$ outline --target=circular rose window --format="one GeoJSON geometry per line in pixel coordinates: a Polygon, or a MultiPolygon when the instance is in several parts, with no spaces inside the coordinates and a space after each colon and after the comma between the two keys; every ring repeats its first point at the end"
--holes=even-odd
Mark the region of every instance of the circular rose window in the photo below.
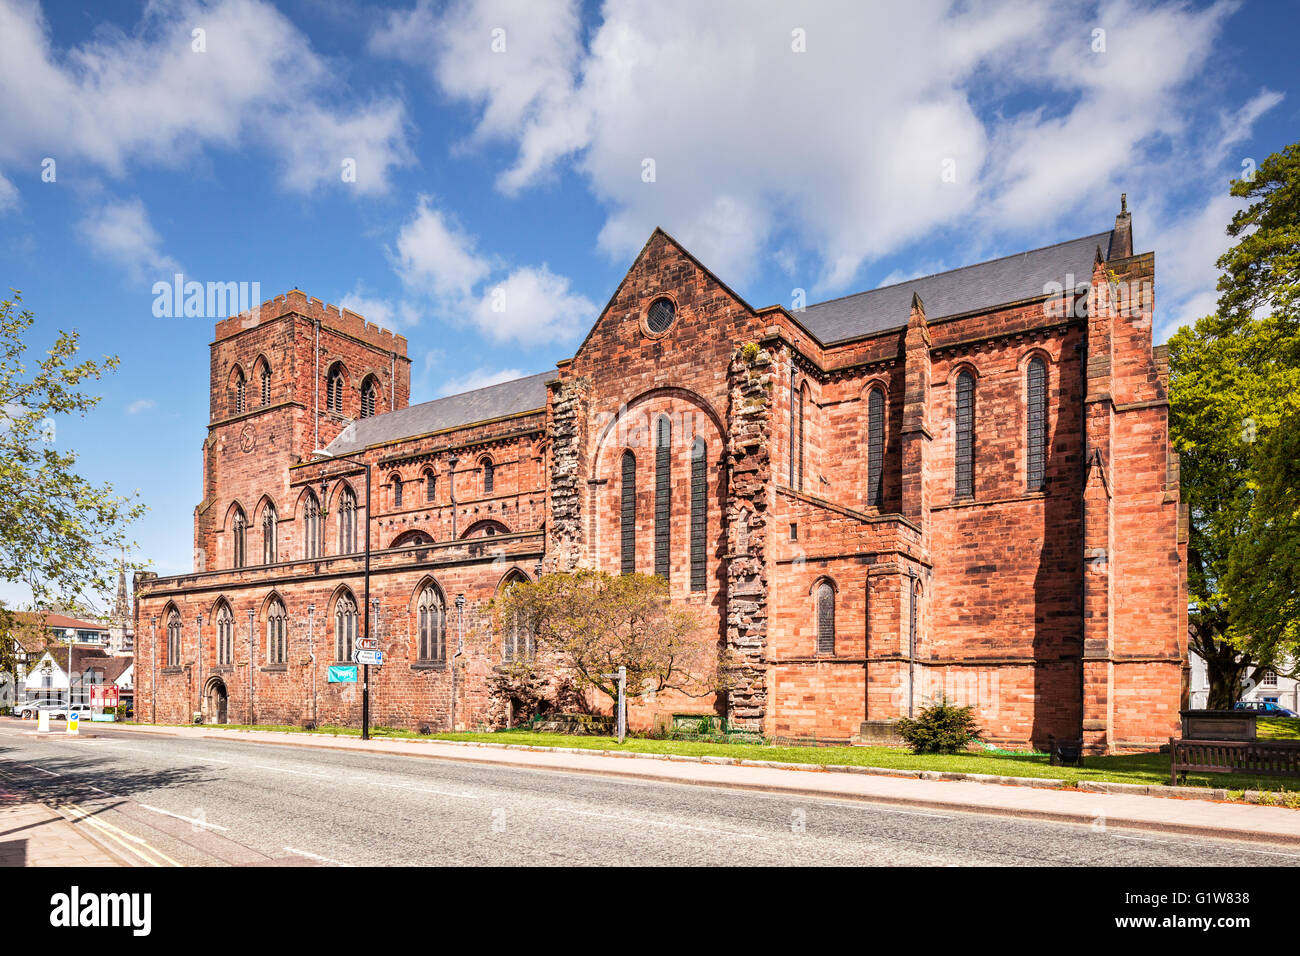
{"type": "Polygon", "coordinates": [[[661,334],[667,331],[673,324],[675,317],[675,306],[669,298],[659,298],[653,302],[648,310],[646,324],[649,331],[653,334],[661,334]]]}

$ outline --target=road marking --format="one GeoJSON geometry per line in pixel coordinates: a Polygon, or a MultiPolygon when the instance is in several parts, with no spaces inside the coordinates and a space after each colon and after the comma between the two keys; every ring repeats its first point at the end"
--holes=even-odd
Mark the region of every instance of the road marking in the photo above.
{"type": "Polygon", "coordinates": [[[452,792],[432,788],[409,785],[388,783],[377,781],[373,781],[363,775],[349,775],[349,779],[361,782],[369,786],[374,786],[432,794],[465,799],[480,799],[480,795],[464,792],[452,792]]]}
{"type": "Polygon", "coordinates": [[[1178,847],[1191,847],[1222,850],[1230,848],[1236,851],[1259,855],[1266,855],[1293,858],[1300,858],[1300,854],[1261,850],[1233,845],[1229,847],[1221,845],[1180,841],[1167,840],[1119,834],[1110,834],[1113,838],[1127,840],[1154,843],[1178,847]]]}
{"type": "Polygon", "coordinates": [[[12,766],[19,767],[30,770],[34,770],[52,777],[58,777],[62,775],[38,766],[31,765],[14,761],[9,761],[12,766]]]}
{"type": "Polygon", "coordinates": [[[304,776],[319,778],[327,778],[333,775],[328,774],[300,771],[266,765],[250,765],[254,769],[261,769],[304,776]]]}
{"type": "MultiPolygon", "coordinates": [[[[869,805],[869,809],[874,810],[879,812],[946,819],[954,819],[952,816],[938,813],[917,811],[908,811],[882,807],[875,805],[869,805]]],[[[865,805],[862,809],[868,809],[865,805]]]]}
{"type": "Polygon", "coordinates": [[[555,812],[603,818],[622,822],[693,830],[759,840],[767,840],[768,836],[712,827],[707,827],[653,820],[646,818],[637,818],[614,814],[610,814],[566,808],[558,808],[555,812]]]}
{"type": "Polygon", "coordinates": [[[178,868],[180,864],[139,837],[102,820],[75,804],[68,803],[57,809],[65,809],[79,822],[84,822],[100,830],[107,837],[118,843],[154,867],[159,867],[165,864],[178,868]]]}
{"type": "Polygon", "coordinates": [[[228,828],[197,819],[185,816],[163,809],[140,803],[138,805],[146,810],[175,818],[200,827],[228,832],[228,828]]]}
{"type": "Polygon", "coordinates": [[[352,864],[341,862],[306,851],[287,847],[282,848],[287,852],[337,866],[351,868],[352,864]]]}

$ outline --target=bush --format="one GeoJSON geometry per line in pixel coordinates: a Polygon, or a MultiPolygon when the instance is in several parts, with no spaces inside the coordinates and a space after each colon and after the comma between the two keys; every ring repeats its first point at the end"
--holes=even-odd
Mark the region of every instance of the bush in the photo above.
{"type": "Polygon", "coordinates": [[[898,732],[915,754],[947,754],[963,752],[971,743],[980,741],[982,732],[976,725],[971,706],[958,706],[944,698],[922,710],[917,719],[902,718],[898,724],[898,732]]]}

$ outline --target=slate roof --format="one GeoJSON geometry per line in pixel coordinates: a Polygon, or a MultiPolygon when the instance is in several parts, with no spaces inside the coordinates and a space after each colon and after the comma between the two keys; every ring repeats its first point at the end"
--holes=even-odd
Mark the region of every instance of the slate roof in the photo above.
{"type": "Polygon", "coordinates": [[[1076,284],[1090,280],[1097,247],[1108,257],[1112,233],[1104,232],[1044,247],[807,306],[796,318],[824,344],[907,326],[913,293],[920,295],[928,321],[1043,295],[1045,285],[1053,281],[1064,285],[1067,275],[1074,274],[1076,284]]]}
{"type": "MultiPolygon", "coordinates": [[[[824,344],[907,326],[913,294],[920,294],[928,321],[1041,296],[1048,282],[1062,284],[1071,273],[1076,283],[1089,281],[1097,248],[1108,258],[1113,233],[1107,231],[807,306],[796,318],[824,344]]],[[[557,372],[549,371],[427,402],[353,422],[324,450],[331,455],[351,454],[374,445],[543,408],[546,402],[546,383],[557,378],[557,372]]]]}
{"type": "Polygon", "coordinates": [[[542,408],[546,405],[546,382],[557,378],[557,371],[548,371],[442,398],[375,416],[356,420],[324,450],[330,455],[351,454],[373,444],[396,440],[542,408]]]}

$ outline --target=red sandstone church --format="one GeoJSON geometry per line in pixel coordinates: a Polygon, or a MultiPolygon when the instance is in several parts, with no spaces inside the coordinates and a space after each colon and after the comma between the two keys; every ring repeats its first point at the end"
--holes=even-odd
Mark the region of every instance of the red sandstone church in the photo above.
{"type": "Polygon", "coordinates": [[[1185,523],[1180,517],[1178,461],[1169,444],[1166,354],[1152,345],[1153,254],[1133,254],[1130,215],[1123,210],[1110,231],[794,310],[752,307],[670,237],[656,229],[573,357],[544,373],[411,407],[406,340],[295,290],[218,324],[211,348],[211,418],[203,448],[203,499],[195,511],[193,574],[137,577],[137,711],[144,720],[360,723],[359,685],[332,682],[351,661],[365,612],[366,468],[371,471],[371,626],[387,658],[371,675],[374,723],[442,729],[499,724],[508,710],[493,696],[493,668],[531,651],[527,635],[494,633],[486,604],[510,581],[576,567],[664,574],[676,602],[698,611],[708,641],[728,650],[733,687],[716,701],[636,700],[634,726],[675,710],[710,710],[769,735],[860,740],[940,695],[975,705],[988,740],[1017,745],[1083,737],[1090,750],[1154,746],[1175,733],[1186,667],[1185,523]]]}

